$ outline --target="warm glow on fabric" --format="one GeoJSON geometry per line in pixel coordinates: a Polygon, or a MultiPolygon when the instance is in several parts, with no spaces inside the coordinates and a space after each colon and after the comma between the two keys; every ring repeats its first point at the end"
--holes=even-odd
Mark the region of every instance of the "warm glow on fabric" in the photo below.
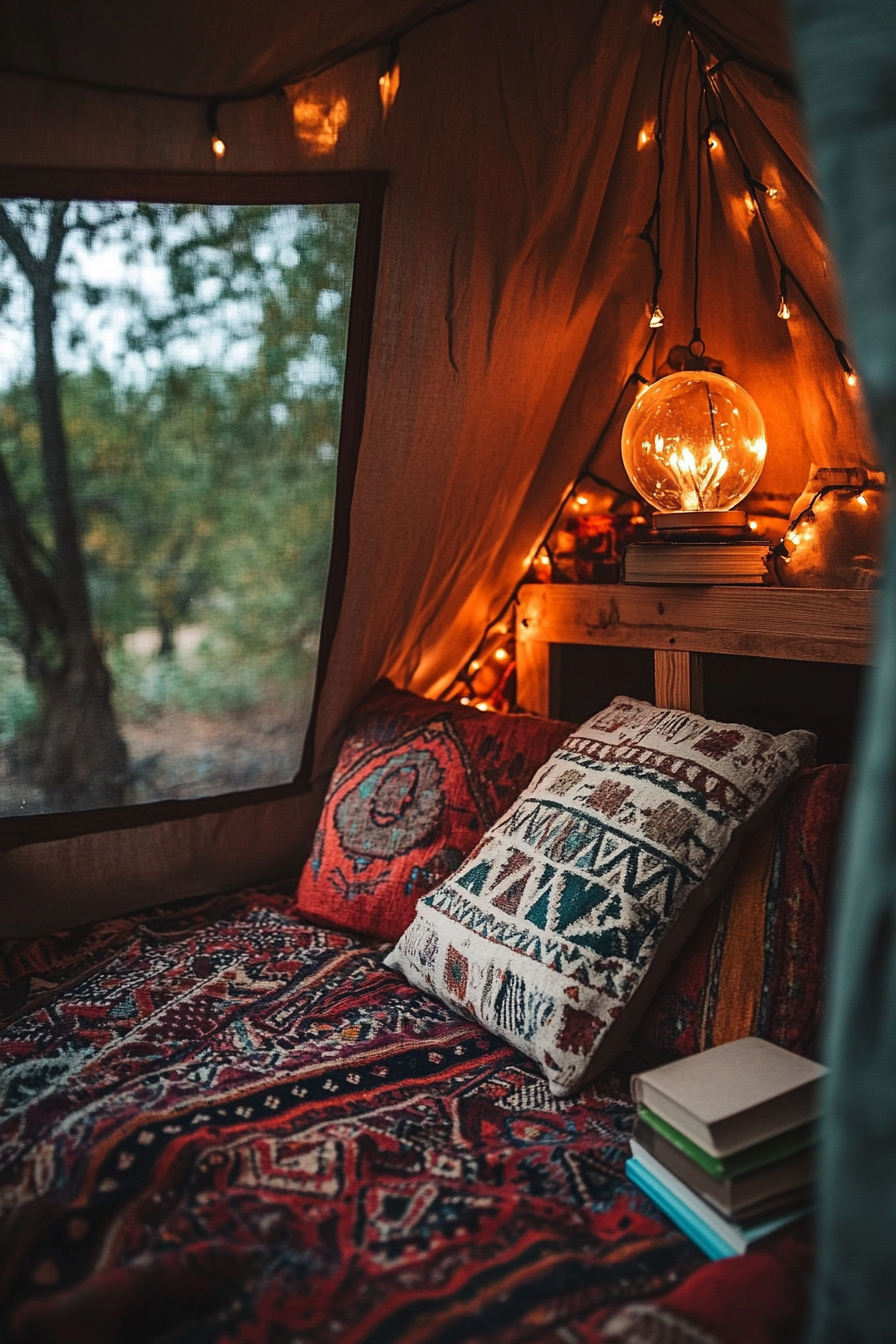
{"type": "Polygon", "coordinates": [[[313,98],[299,98],[293,104],[293,120],[297,138],[315,154],[327,154],[335,149],[342,129],[348,121],[349,111],[347,99],[341,96],[328,104],[313,98]]]}

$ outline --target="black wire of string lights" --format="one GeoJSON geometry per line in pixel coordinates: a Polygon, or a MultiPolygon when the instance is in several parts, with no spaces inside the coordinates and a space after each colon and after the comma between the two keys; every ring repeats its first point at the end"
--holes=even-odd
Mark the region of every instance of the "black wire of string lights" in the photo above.
{"type": "Polygon", "coordinates": [[[738,160],[752,205],[762,227],[764,236],[777,265],[779,278],[779,306],[776,315],[783,320],[790,320],[791,313],[788,301],[788,280],[796,288],[830,342],[849,385],[856,386],[858,377],[847,356],[845,342],[834,332],[798,276],[784,259],[766,213],[766,202],[778,198],[778,189],[768,185],[756,176],[744,155],[730,121],[723,92],[716,77],[722,63],[709,66],[697,41],[691,33],[691,40],[702,75],[718,109],[709,127],[709,134],[717,127],[723,130],[738,160]]]}
{"type": "Polygon", "coordinates": [[[226,145],[219,127],[219,111],[222,107],[261,101],[271,98],[285,99],[287,87],[312,79],[355,57],[383,48],[388,50],[387,62],[380,67],[379,88],[397,65],[399,43],[413,31],[432,20],[472,4],[475,0],[445,0],[442,4],[408,22],[392,25],[372,39],[339,49],[311,66],[293,68],[274,79],[248,89],[210,92],[190,92],[134,83],[121,83],[43,70],[10,62],[0,62],[0,75],[83,89],[91,92],[138,97],[205,107],[207,129],[212,152],[219,161],[226,155],[226,145]]]}
{"type": "MultiPolygon", "coordinates": [[[[653,135],[657,149],[657,184],[651,215],[638,237],[649,246],[653,270],[653,284],[649,308],[649,336],[632,372],[625,378],[608,417],[580,470],[530,555],[532,560],[541,555],[554,570],[550,538],[571,499],[586,478],[618,495],[627,494],[589,469],[613,424],[626,393],[633,383],[648,383],[640,370],[665,320],[659,302],[663,274],[661,245],[662,191],[666,165],[665,138],[672,78],[677,60],[669,61],[676,20],[682,23],[695,58],[700,86],[697,110],[697,147],[693,276],[693,327],[688,352],[699,359],[705,352],[699,317],[700,293],[700,239],[702,222],[704,151],[708,173],[715,178],[713,150],[719,147],[718,130],[724,131],[738,159],[751,200],[779,270],[779,305],[777,316],[789,321],[788,280],[797,288],[831,344],[849,385],[855,386],[858,378],[846,354],[845,342],[834,333],[800,279],[784,259],[767,218],[762,201],[777,199],[778,189],[763,182],[752,171],[733,132],[718,77],[730,63],[743,63],[733,52],[709,64],[677,0],[668,0],[651,15],[654,27],[668,27],[659,80],[656,118],[653,135]]],[[[460,687],[466,690],[460,701],[485,709],[492,707],[484,697],[477,697],[473,685],[483,653],[495,633],[511,635],[505,620],[524,584],[531,581],[528,568],[496,615],[488,624],[471,657],[467,659],[448,690],[450,696],[460,687]]],[[[508,665],[497,691],[502,691],[512,667],[508,651],[500,647],[508,665]]]]}

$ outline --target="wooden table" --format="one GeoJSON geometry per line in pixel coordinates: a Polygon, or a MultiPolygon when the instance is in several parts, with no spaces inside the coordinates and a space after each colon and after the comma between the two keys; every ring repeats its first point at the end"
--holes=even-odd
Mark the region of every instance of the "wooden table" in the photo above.
{"type": "Polygon", "coordinates": [[[865,664],[871,661],[876,593],[869,590],[784,589],[760,586],[596,585],[530,585],[521,588],[516,611],[517,696],[520,707],[545,715],[549,713],[552,648],[567,643],[650,649],[654,651],[655,701],[658,706],[703,711],[703,653],[717,653],[829,663],[865,664]]]}

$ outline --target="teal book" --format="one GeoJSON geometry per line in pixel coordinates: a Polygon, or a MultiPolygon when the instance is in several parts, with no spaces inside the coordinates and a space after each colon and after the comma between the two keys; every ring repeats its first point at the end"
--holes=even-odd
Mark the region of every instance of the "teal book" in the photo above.
{"type": "Polygon", "coordinates": [[[805,1205],[759,1222],[742,1225],[725,1218],[641,1150],[626,1162],[626,1174],[710,1259],[717,1260],[745,1253],[750,1246],[804,1216],[808,1210],[805,1205]]]}

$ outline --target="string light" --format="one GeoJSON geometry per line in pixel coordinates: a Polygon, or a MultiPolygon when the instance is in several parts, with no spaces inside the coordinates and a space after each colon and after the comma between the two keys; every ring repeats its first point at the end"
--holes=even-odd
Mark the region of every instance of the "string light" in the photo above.
{"type": "Polygon", "coordinates": [[[657,28],[661,27],[664,19],[664,14],[661,7],[652,14],[651,22],[657,28]]]}
{"type": "Polygon", "coordinates": [[[844,373],[847,385],[854,388],[858,383],[858,377],[846,355],[843,341],[838,338],[832,338],[836,354],[844,373]]]}
{"type": "Polygon", "coordinates": [[[503,663],[509,661],[510,655],[506,648],[500,647],[494,652],[493,656],[496,661],[503,663]]]}
{"type": "Polygon", "coordinates": [[[791,319],[791,312],[789,307],[783,294],[780,297],[780,301],[777,313],[777,318],[787,321],[791,319]]]}
{"type": "Polygon", "coordinates": [[[664,323],[664,314],[657,304],[653,309],[649,321],[649,327],[655,330],[663,327],[664,323]]]}
{"type": "Polygon", "coordinates": [[[587,506],[590,501],[587,495],[580,494],[575,497],[575,502],[578,506],[583,507],[587,506]]]}
{"type": "Polygon", "coordinates": [[[213,100],[208,104],[207,119],[212,151],[216,158],[221,159],[226,155],[226,145],[219,132],[218,123],[218,116],[219,100],[213,100]]]}
{"type": "Polygon", "coordinates": [[[379,77],[378,82],[384,121],[395,101],[400,86],[399,44],[395,39],[390,45],[386,62],[379,77]]]}
{"type": "Polygon", "coordinates": [[[639,132],[637,144],[639,150],[643,149],[650,143],[653,138],[652,130],[645,127],[639,132]]]}
{"type": "Polygon", "coordinates": [[[757,208],[755,200],[751,192],[748,190],[744,196],[744,203],[747,211],[751,218],[756,216],[757,208]]]}

